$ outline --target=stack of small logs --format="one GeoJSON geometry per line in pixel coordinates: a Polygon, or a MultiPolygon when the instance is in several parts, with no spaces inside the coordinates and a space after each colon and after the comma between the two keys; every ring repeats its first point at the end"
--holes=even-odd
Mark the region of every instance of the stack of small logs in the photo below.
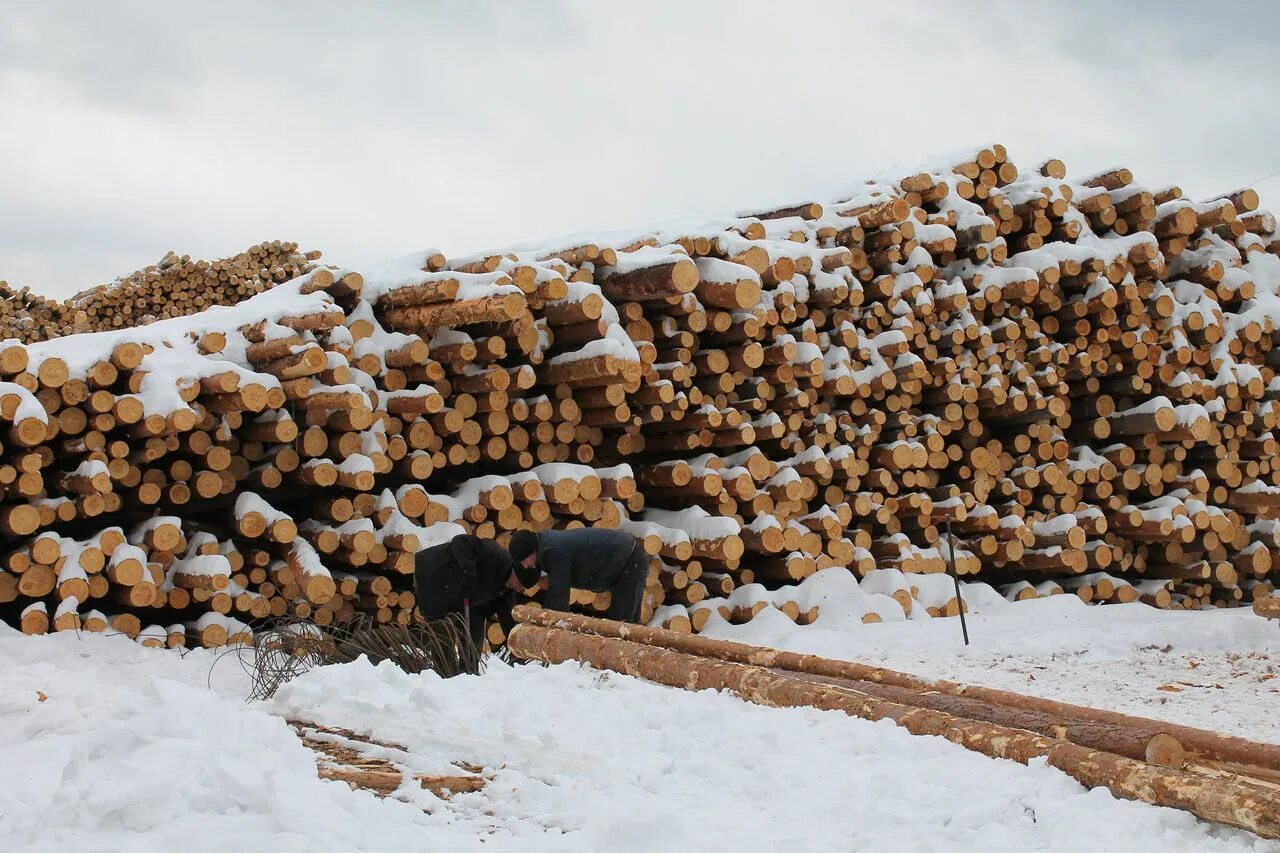
{"type": "MultiPolygon", "coordinates": [[[[1069,179],[1056,159],[1021,170],[998,144],[846,190],[837,200],[752,211],[710,225],[594,242],[547,243],[455,259],[429,249],[365,275],[321,266],[223,313],[159,322],[140,329],[0,350],[0,415],[9,425],[0,466],[0,525],[10,541],[0,592],[26,630],[137,617],[139,635],[199,631],[202,618],[231,634],[264,612],[332,621],[367,612],[382,620],[413,619],[412,553],[464,530],[503,541],[514,530],[600,525],[629,531],[652,557],[645,619],[693,631],[718,618],[744,622],[770,606],[803,623],[820,616],[796,585],[823,568],[847,570],[864,583],[865,621],[948,615],[964,608],[944,582],[951,563],[974,592],[1015,601],[1053,594],[1190,609],[1245,604],[1272,594],[1280,545],[1280,467],[1273,463],[1280,403],[1274,346],[1280,315],[1280,237],[1252,189],[1193,203],[1176,187],[1144,188],[1126,168],[1069,179]],[[99,537],[113,527],[143,570],[120,574],[99,537]],[[165,518],[180,534],[157,546],[136,531],[165,518]]],[[[608,595],[575,591],[571,604],[590,613],[607,609],[608,595]]]]}
{"type": "Polygon", "coordinates": [[[118,329],[146,324],[156,320],[189,315],[216,305],[232,305],[311,270],[320,252],[300,253],[296,243],[275,240],[255,245],[231,257],[209,262],[169,252],[159,261],[111,283],[87,289],[62,302],[33,293],[28,287],[14,288],[0,280],[0,334],[29,344],[75,333],[118,329]]]}

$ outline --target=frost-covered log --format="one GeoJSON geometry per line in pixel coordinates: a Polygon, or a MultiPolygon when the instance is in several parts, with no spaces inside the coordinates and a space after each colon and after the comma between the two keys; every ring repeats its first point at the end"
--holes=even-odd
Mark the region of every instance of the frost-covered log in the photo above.
{"type": "MultiPolygon", "coordinates": [[[[1189,201],[1175,188],[1142,187],[1127,168],[1073,177],[1059,160],[1020,171],[999,144],[929,161],[910,173],[851,185],[820,203],[787,204],[692,227],[507,247],[452,260],[432,248],[359,273],[316,266],[289,244],[259,246],[239,263],[206,266],[174,256],[121,288],[146,302],[217,281],[234,289],[233,307],[197,313],[183,294],[159,322],[105,319],[100,295],[83,297],[78,328],[115,330],[28,345],[58,324],[52,303],[14,296],[24,331],[0,348],[0,533],[6,537],[0,589],[11,622],[32,602],[80,601],[81,624],[95,605],[146,625],[187,625],[203,612],[296,614],[327,623],[369,612],[379,619],[412,619],[411,571],[415,550],[461,530],[501,540],[515,529],[600,525],[630,530],[655,559],[643,612],[679,602],[697,630],[704,603],[760,582],[771,594],[831,566],[906,584],[868,591],[868,622],[959,610],[930,592],[950,567],[952,531],[957,572],[998,586],[1013,600],[1060,591],[1179,607],[1246,604],[1274,588],[1280,408],[1274,341],[1280,326],[1280,239],[1252,190],[1189,201]],[[170,518],[169,544],[129,539],[144,554],[117,558],[85,537],[157,515],[170,518]],[[204,533],[231,565],[225,588],[172,566],[210,553],[182,551],[204,533]],[[390,578],[392,589],[371,594],[362,576],[390,578]],[[360,574],[349,594],[336,577],[360,574]],[[300,539],[317,561],[291,553],[300,539]]],[[[581,595],[583,608],[600,607],[604,597],[581,595]]]]}
{"type": "MultiPolygon", "coordinates": [[[[787,707],[814,707],[874,720],[889,720],[915,734],[940,735],[991,757],[1010,759],[1024,763],[1041,758],[1092,787],[1106,787],[1117,796],[1184,809],[1206,819],[1248,829],[1265,837],[1280,837],[1280,806],[1274,793],[1246,782],[1181,771],[1161,764],[1096,750],[1061,739],[1061,731],[1051,731],[1050,736],[1035,734],[1023,727],[1011,727],[885,698],[880,688],[857,689],[861,683],[824,682],[764,666],[725,662],[660,647],[553,627],[522,624],[514,629],[509,646],[521,658],[557,663],[572,659],[679,688],[725,690],[757,704],[787,707]]],[[[683,636],[674,632],[661,632],[677,639],[683,636]]]]}

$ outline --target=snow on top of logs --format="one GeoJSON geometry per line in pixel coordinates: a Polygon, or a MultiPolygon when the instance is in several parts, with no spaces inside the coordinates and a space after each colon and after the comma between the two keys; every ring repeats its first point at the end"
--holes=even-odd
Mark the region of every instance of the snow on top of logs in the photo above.
{"type": "Polygon", "coordinates": [[[1070,470],[1092,470],[1107,464],[1108,459],[1098,454],[1091,448],[1085,445],[1076,445],[1072,449],[1066,464],[1070,470]]]}
{"type": "Polygon", "coordinates": [[[998,193],[1012,205],[1018,206],[1031,202],[1043,207],[1045,203],[1060,200],[1070,200],[1073,196],[1071,185],[1064,182],[1037,176],[1030,180],[1015,182],[999,188],[998,193]]]}
{"type": "Polygon", "coordinates": [[[758,457],[765,462],[769,461],[764,453],[760,448],[752,446],[733,454],[722,457],[724,463],[729,466],[736,467],[750,467],[753,459],[758,457]]]}
{"type": "Polygon", "coordinates": [[[1097,257],[1096,252],[1067,243],[1049,243],[1038,249],[1021,252],[1010,256],[1007,262],[1012,266],[1029,268],[1038,273],[1051,269],[1056,271],[1063,260],[1087,261],[1097,257]],[[1062,246],[1061,252],[1049,247],[1062,246]]]}
{"type": "Polygon", "coordinates": [[[291,517],[281,512],[264,500],[259,495],[252,492],[242,492],[236,499],[236,516],[238,520],[253,512],[265,519],[267,524],[273,524],[277,521],[292,521],[291,517]]]}
{"type": "Polygon", "coordinates": [[[609,249],[616,253],[647,242],[653,244],[660,242],[652,230],[640,229],[619,229],[580,233],[518,243],[451,258],[448,267],[455,269],[474,266],[496,256],[516,259],[521,262],[549,261],[553,259],[562,259],[573,264],[598,261],[609,249]]]}
{"type": "Polygon", "coordinates": [[[115,567],[120,566],[127,561],[132,560],[144,565],[148,560],[148,554],[143,548],[135,544],[130,543],[118,545],[108,559],[108,565],[115,567]]]}
{"type": "Polygon", "coordinates": [[[598,300],[600,312],[599,318],[607,323],[617,323],[619,319],[616,309],[604,296],[600,286],[591,282],[574,281],[566,283],[567,292],[563,298],[548,300],[547,306],[558,305],[581,304],[588,301],[594,307],[598,300]]]}
{"type": "Polygon", "coordinates": [[[230,576],[232,572],[231,564],[226,556],[219,554],[197,554],[175,561],[170,567],[167,580],[171,579],[173,575],[179,574],[202,577],[230,576]]]}
{"type": "Polygon", "coordinates": [[[936,204],[940,212],[945,213],[955,212],[956,216],[956,230],[961,231],[971,228],[987,226],[995,227],[995,222],[978,203],[951,195],[947,195],[936,204]]]}
{"type": "Polygon", "coordinates": [[[952,264],[947,270],[947,275],[956,275],[963,279],[975,279],[980,281],[983,286],[992,286],[1002,288],[1021,283],[1038,282],[1039,278],[1036,270],[1027,267],[1009,266],[996,267],[988,263],[975,263],[966,258],[952,264]]]}
{"type": "Polygon", "coordinates": [[[557,462],[539,465],[526,472],[526,476],[531,475],[544,485],[553,485],[558,482],[566,480],[580,482],[585,479],[598,478],[596,471],[591,466],[571,463],[561,463],[557,462]]]}
{"type": "Polygon", "coordinates": [[[110,475],[106,463],[97,459],[82,461],[72,473],[71,471],[71,476],[87,478],[92,478],[99,475],[110,475]]]}
{"type": "Polygon", "coordinates": [[[717,284],[736,284],[741,281],[751,281],[757,284],[761,282],[760,275],[753,269],[742,264],[708,257],[702,257],[695,260],[701,282],[717,284]]]}
{"type": "MultiPolygon", "coordinates": [[[[906,575],[898,569],[894,568],[873,570],[858,582],[858,586],[863,594],[876,594],[892,596],[896,592],[906,592],[910,595],[912,588],[912,583],[908,581],[906,575]]],[[[921,576],[913,574],[912,580],[921,576]]]]}
{"type": "MultiPolygon", "coordinates": [[[[1187,199],[1173,199],[1156,206],[1156,213],[1157,219],[1165,219],[1176,214],[1182,210],[1190,210],[1193,214],[1215,208],[1212,203],[1198,204],[1187,199]]],[[[1118,198],[1117,194],[1113,192],[1113,198],[1118,198]]]]}
{"type": "MultiPolygon", "coordinates": [[[[424,527],[415,523],[397,509],[393,509],[381,527],[375,531],[377,542],[381,545],[387,537],[401,537],[397,547],[407,550],[405,544],[408,537],[416,538],[416,548],[412,549],[414,553],[423,550],[445,533],[442,531],[435,531],[431,529],[434,525],[424,527]]],[[[448,522],[440,523],[454,527],[459,527],[448,522]]]]}
{"type": "Polygon", "coordinates": [[[201,550],[207,546],[217,547],[221,545],[217,537],[211,533],[204,531],[196,531],[188,538],[186,556],[193,556],[204,552],[201,550]]]}
{"type": "Polygon", "coordinates": [[[770,529],[782,529],[782,525],[775,516],[767,513],[761,513],[754,518],[750,523],[742,526],[742,530],[754,533],[760,533],[770,529]]]}
{"type": "Polygon", "coordinates": [[[208,611],[202,615],[193,623],[196,630],[203,631],[211,627],[219,627],[225,629],[230,635],[233,621],[238,621],[216,611],[208,611]]]}
{"type": "Polygon", "coordinates": [[[861,289],[861,284],[852,280],[851,272],[848,266],[843,266],[832,272],[821,270],[814,270],[810,276],[812,285],[814,290],[833,290],[843,287],[861,289]]]}
{"type": "Polygon", "coordinates": [[[1254,542],[1260,542],[1266,545],[1275,545],[1280,548],[1280,520],[1270,519],[1259,519],[1245,526],[1254,542]]]}
{"type": "Polygon", "coordinates": [[[826,452],[826,457],[827,461],[834,464],[838,464],[856,455],[856,451],[854,447],[848,444],[835,444],[831,449],[826,452]]]}
{"type": "Polygon", "coordinates": [[[1024,519],[1016,515],[1007,515],[999,518],[999,528],[1020,529],[1026,526],[1024,519]]]}
{"type": "Polygon", "coordinates": [[[428,384],[423,383],[411,388],[407,388],[394,391],[386,391],[378,390],[378,396],[384,408],[389,400],[398,399],[431,398],[440,397],[443,404],[443,399],[436,388],[428,384]]]}
{"type": "Polygon", "coordinates": [[[711,516],[703,507],[694,506],[681,510],[668,510],[649,508],[644,511],[643,519],[669,527],[685,531],[693,540],[712,540],[738,535],[741,528],[738,522],[733,518],[711,516]]]}
{"type": "Polygon", "coordinates": [[[433,248],[420,250],[373,265],[364,271],[364,286],[361,294],[368,300],[375,300],[389,287],[394,288],[399,279],[409,279],[421,274],[440,272],[443,268],[441,261],[444,256],[439,250],[433,248]]]}
{"type": "MultiPolygon", "coordinates": [[[[149,642],[158,647],[164,644],[168,637],[168,633],[165,628],[155,624],[151,624],[140,629],[135,639],[139,643],[144,645],[149,642]]],[[[236,633],[234,630],[229,629],[228,634],[236,633]]],[[[239,623],[241,626],[245,623],[239,623]]]]}
{"type": "MultiPolygon", "coordinates": [[[[451,520],[449,521],[439,521],[420,528],[415,532],[419,537],[420,550],[449,542],[456,536],[467,534],[466,529],[460,525],[451,520]]],[[[433,495],[432,502],[438,502],[433,495]]]]}
{"type": "Polygon", "coordinates": [[[641,359],[635,344],[622,328],[615,324],[610,324],[607,329],[604,337],[587,343],[577,350],[552,357],[548,363],[552,365],[563,364],[604,356],[611,356],[624,361],[639,363],[641,359]]]}
{"type": "Polygon", "coordinates": [[[926,574],[913,574],[911,580],[911,587],[916,601],[925,607],[944,607],[956,596],[954,582],[949,574],[942,572],[926,574]]]}
{"type": "Polygon", "coordinates": [[[768,488],[784,486],[790,483],[801,481],[801,475],[797,472],[793,466],[778,463],[778,470],[774,475],[765,481],[764,486],[768,488]]]}
{"type": "MultiPolygon", "coordinates": [[[[984,154],[998,155],[1005,150],[1001,143],[992,140],[978,143],[968,144],[933,154],[920,162],[912,172],[939,173],[948,173],[956,166],[968,163],[982,163],[984,154]]],[[[990,162],[995,162],[994,156],[990,162]]]]}
{"type": "MultiPolygon", "coordinates": [[[[1158,250],[1159,243],[1155,235],[1148,231],[1137,231],[1131,234],[1122,236],[1115,235],[1103,237],[1087,232],[1081,235],[1076,242],[1076,246],[1096,250],[1104,262],[1113,263],[1128,256],[1136,247],[1145,245],[1158,250]]],[[[1062,247],[1061,243],[1053,243],[1041,248],[1047,250],[1066,253],[1070,251],[1062,247]],[[1050,246],[1058,247],[1050,250],[1050,246]]]]}
{"type": "Polygon", "coordinates": [[[75,560],[70,558],[71,555],[67,555],[68,557],[61,565],[58,569],[57,576],[57,583],[60,588],[65,583],[72,580],[88,580],[88,575],[82,566],[75,560]]]}
{"type": "Polygon", "coordinates": [[[59,358],[64,360],[71,378],[84,378],[95,363],[109,359],[118,346],[125,344],[149,346],[157,350],[167,346],[171,351],[166,354],[193,361],[201,356],[193,341],[213,332],[227,334],[227,349],[221,354],[223,359],[245,362],[244,351],[248,343],[237,332],[241,328],[266,321],[270,325],[288,317],[324,313],[336,309],[332,297],[324,291],[304,292],[296,279],[281,284],[232,306],[214,306],[192,315],[157,321],[148,325],[103,332],[84,333],[26,345],[32,372],[46,359],[59,358]],[[75,346],[67,346],[73,339],[75,346]]]}
{"type": "Polygon", "coordinates": [[[780,241],[790,240],[797,235],[803,235],[806,240],[816,236],[819,230],[828,229],[841,230],[835,217],[830,215],[810,220],[799,217],[776,218],[765,220],[760,223],[764,239],[780,241]]]}
{"type": "MultiPolygon", "coordinates": [[[[683,461],[688,465],[691,472],[694,476],[701,476],[711,472],[718,472],[724,470],[725,466],[722,459],[714,453],[705,453],[683,461]]],[[[698,410],[719,411],[713,406],[704,406],[698,410]]]]}
{"type": "Polygon", "coordinates": [[[8,382],[0,382],[0,402],[0,415],[6,420],[17,422],[32,419],[44,424],[48,424],[48,415],[44,407],[35,395],[26,388],[16,383],[8,382]],[[16,401],[11,412],[7,409],[12,399],[16,401]]]}
{"type": "Polygon", "coordinates": [[[357,360],[367,355],[375,354],[380,356],[389,351],[398,350],[403,347],[410,347],[421,340],[420,336],[385,330],[379,323],[374,322],[372,333],[354,343],[354,354],[357,360]]]}
{"type": "Polygon", "coordinates": [[[480,504],[482,496],[496,489],[510,489],[512,480],[508,477],[500,475],[483,475],[468,479],[459,485],[454,491],[452,497],[467,507],[474,506],[480,504]]]}
{"type": "Polygon", "coordinates": [[[650,267],[673,264],[691,260],[688,254],[678,245],[649,246],[645,245],[630,251],[619,252],[615,263],[611,265],[602,265],[596,271],[596,275],[602,279],[633,272],[650,267]]]}
{"type": "Polygon", "coordinates": [[[1259,479],[1255,479],[1235,489],[1237,494],[1255,494],[1280,495],[1280,487],[1270,485],[1263,480],[1259,479]]]}
{"type": "Polygon", "coordinates": [[[1116,190],[1128,185],[1133,181],[1133,174],[1128,168],[1121,166],[1112,166],[1090,174],[1077,176],[1076,180],[1087,186],[1103,187],[1109,190],[1116,190]]]}
{"type": "Polygon", "coordinates": [[[758,219],[763,220],[798,217],[805,219],[816,219],[821,217],[823,212],[823,205],[813,201],[792,202],[746,211],[735,212],[735,217],[742,219],[758,219]]]}
{"type": "Polygon", "coordinates": [[[1258,293],[1273,296],[1280,295],[1280,257],[1267,253],[1252,252],[1244,265],[1244,269],[1254,280],[1258,293]]]}
{"type": "Polygon", "coordinates": [[[627,463],[622,463],[609,467],[594,469],[595,473],[601,480],[614,481],[629,478],[634,479],[635,475],[632,466],[627,463]]]}
{"type": "Polygon", "coordinates": [[[77,612],[80,602],[75,596],[70,596],[59,603],[55,613],[55,619],[77,612]]]}
{"type": "Polygon", "coordinates": [[[1065,533],[1078,526],[1079,522],[1076,516],[1068,513],[1045,520],[1034,521],[1030,526],[1034,536],[1042,537],[1065,533]]]}
{"type": "Polygon", "coordinates": [[[649,623],[650,626],[660,627],[669,625],[675,620],[681,619],[688,620],[690,616],[690,609],[682,604],[677,603],[657,606],[649,623]]]}
{"type": "Polygon", "coordinates": [[[340,463],[336,466],[338,473],[349,474],[355,474],[365,472],[372,474],[376,473],[376,467],[372,459],[363,454],[356,453],[349,455],[340,463]]]}
{"type": "Polygon", "coordinates": [[[621,514],[618,530],[628,533],[637,539],[643,540],[649,536],[656,536],[664,546],[677,546],[691,542],[691,537],[689,533],[680,528],[665,525],[653,520],[637,520],[628,517],[625,512],[626,507],[616,501],[612,501],[621,514]]]}
{"type": "Polygon", "coordinates": [[[721,600],[731,608],[743,607],[748,608],[760,603],[774,605],[775,593],[759,583],[749,583],[737,587],[725,598],[721,600]]]}
{"type": "Polygon", "coordinates": [[[158,515],[140,522],[131,529],[128,534],[128,540],[135,544],[142,541],[147,534],[165,527],[181,530],[182,519],[176,516],[166,516],[158,515]]]}

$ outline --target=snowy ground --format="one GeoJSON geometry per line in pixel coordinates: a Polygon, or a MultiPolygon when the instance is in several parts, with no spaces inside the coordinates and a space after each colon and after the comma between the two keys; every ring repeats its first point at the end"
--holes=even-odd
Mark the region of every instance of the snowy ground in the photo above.
{"type": "MultiPolygon", "coordinates": [[[[1184,813],[1115,800],[1105,791],[1088,792],[1056,770],[987,759],[939,739],[914,737],[894,727],[806,709],[765,709],[712,693],[693,694],[567,665],[549,668],[492,666],[485,676],[447,681],[359,663],[317,671],[289,685],[269,705],[244,703],[245,680],[235,660],[197,651],[186,656],[143,649],[121,638],[65,635],[28,639],[0,626],[0,850],[337,850],[894,850],[1280,850],[1280,845],[1201,823],[1184,813]],[[409,803],[382,799],[316,778],[314,758],[283,723],[289,716],[342,726],[406,745],[422,759],[415,772],[447,772],[455,759],[494,769],[487,789],[444,802],[417,790],[409,803]]],[[[1007,627],[986,616],[973,625],[987,650],[956,654],[952,620],[873,627],[902,634],[859,632],[859,658],[875,649],[888,662],[943,671],[948,660],[976,673],[1018,643],[1007,627]]],[[[1203,647],[1223,647],[1238,624],[1209,620],[1131,632],[1145,643],[1146,631],[1203,647]]],[[[1054,645],[1052,610],[1040,610],[1040,638],[1021,645],[1020,667],[1054,645]]],[[[793,643],[838,642],[831,630],[791,636],[793,643]]],[[[1108,653],[1122,660],[1129,628],[1116,628],[1108,653]]],[[[1033,615],[1020,606],[1005,613],[1033,615]]]]}
{"type": "Polygon", "coordinates": [[[819,605],[820,617],[812,626],[797,626],[779,611],[767,610],[745,625],[732,625],[713,615],[705,635],[880,665],[910,673],[997,687],[1280,743],[1280,624],[1257,617],[1249,608],[1201,611],[1161,611],[1142,604],[1088,606],[1070,594],[1013,603],[1000,600],[975,603],[968,618],[971,646],[964,647],[958,618],[863,625],[860,606],[845,607],[859,595],[848,572],[821,572],[806,582],[805,606],[819,605]]]}

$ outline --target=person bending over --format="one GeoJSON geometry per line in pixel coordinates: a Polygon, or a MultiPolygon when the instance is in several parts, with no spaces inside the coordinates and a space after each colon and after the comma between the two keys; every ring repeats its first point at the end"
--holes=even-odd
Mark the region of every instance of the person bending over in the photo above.
{"type": "Polygon", "coordinates": [[[463,614],[471,637],[478,648],[483,644],[486,620],[496,615],[504,630],[509,633],[514,624],[511,614],[512,607],[517,603],[516,594],[536,584],[539,578],[538,569],[519,565],[508,551],[494,541],[460,533],[448,542],[425,549],[416,555],[414,582],[418,608],[426,620],[440,619],[454,613],[463,614]]]}
{"type": "Polygon", "coordinates": [[[550,530],[537,533],[526,530],[515,531],[509,545],[510,555],[524,571],[543,571],[549,576],[549,588],[542,601],[544,608],[560,611],[568,611],[570,588],[611,593],[608,619],[638,623],[650,560],[638,541],[625,532],[601,528],[579,528],[569,530],[550,530]]]}

